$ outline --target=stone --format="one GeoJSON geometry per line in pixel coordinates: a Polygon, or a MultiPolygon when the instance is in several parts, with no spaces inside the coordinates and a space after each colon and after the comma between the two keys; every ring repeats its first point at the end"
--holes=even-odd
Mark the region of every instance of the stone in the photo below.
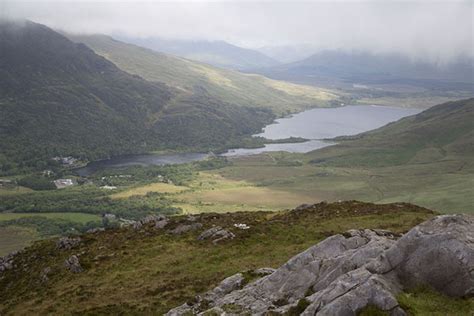
{"type": "Polygon", "coordinates": [[[154,225],[152,226],[156,229],[162,229],[169,223],[169,219],[166,216],[162,215],[149,215],[138,221],[133,223],[132,226],[135,230],[138,230],[145,226],[154,225]]]}
{"type": "Polygon", "coordinates": [[[88,230],[87,231],[86,233],[94,234],[97,233],[104,231],[105,231],[105,228],[101,227],[97,227],[99,228],[92,228],[88,230]]]}
{"type": "Polygon", "coordinates": [[[61,237],[56,243],[56,245],[57,249],[62,250],[69,250],[75,248],[80,245],[81,241],[82,241],[80,237],[73,237],[75,238],[67,237],[61,237]]]}
{"type": "Polygon", "coordinates": [[[14,265],[14,258],[18,252],[12,252],[4,257],[0,257],[0,273],[4,272],[5,271],[13,269],[14,265]]]}
{"type": "Polygon", "coordinates": [[[272,268],[266,267],[262,268],[254,269],[253,274],[260,276],[264,276],[269,275],[275,272],[277,270],[272,268]]]}
{"type": "Polygon", "coordinates": [[[169,219],[165,217],[162,218],[162,219],[155,222],[154,228],[157,229],[161,229],[165,228],[168,224],[169,223],[169,219]]]}
{"type": "MultiPolygon", "coordinates": [[[[211,311],[221,315],[226,314],[226,306],[243,314],[264,315],[270,312],[285,314],[303,298],[309,303],[301,315],[355,315],[368,305],[373,305],[393,316],[403,316],[407,314],[398,303],[396,298],[399,293],[416,285],[426,285],[432,287],[445,294],[456,297],[472,297],[474,288],[474,215],[445,215],[436,217],[417,226],[401,237],[384,230],[351,230],[346,233],[332,236],[300,253],[276,270],[270,269],[262,271],[262,277],[242,287],[237,275],[226,279],[215,289],[199,297],[195,303],[182,305],[170,311],[168,315],[203,314],[211,311]]],[[[220,227],[216,227],[201,234],[202,238],[213,235],[220,227]]]]}
{"type": "Polygon", "coordinates": [[[215,226],[205,231],[199,235],[197,239],[199,240],[203,240],[210,239],[215,244],[227,239],[231,239],[235,238],[235,235],[231,232],[219,226],[215,226]]]}
{"type": "Polygon", "coordinates": [[[403,286],[409,288],[420,284],[427,285],[449,296],[458,297],[474,296],[474,215],[442,215],[427,221],[415,227],[397,241],[394,247],[385,252],[380,260],[372,263],[369,267],[374,273],[385,274],[390,272],[395,274],[403,286]]]}
{"type": "Polygon", "coordinates": [[[51,272],[51,268],[49,267],[45,267],[47,268],[44,268],[40,274],[40,281],[43,283],[45,283],[49,281],[49,277],[48,276],[51,272]]]}
{"type": "Polygon", "coordinates": [[[65,261],[65,265],[71,272],[75,273],[79,273],[83,271],[84,271],[80,263],[78,256],[74,255],[73,255],[66,259],[65,261]]]}

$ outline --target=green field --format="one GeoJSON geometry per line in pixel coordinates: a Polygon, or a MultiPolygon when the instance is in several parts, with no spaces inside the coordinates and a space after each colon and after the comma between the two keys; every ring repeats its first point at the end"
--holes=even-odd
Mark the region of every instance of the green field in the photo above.
{"type": "MultiPolygon", "coordinates": [[[[319,166],[307,163],[300,166],[291,167],[279,166],[277,162],[283,159],[290,160],[300,160],[306,158],[299,155],[279,153],[269,153],[264,155],[234,159],[233,165],[212,172],[226,179],[234,181],[246,181],[255,187],[268,189],[299,197],[300,203],[316,202],[324,200],[333,201],[354,199],[381,203],[399,201],[408,202],[427,207],[444,213],[473,212],[474,198],[472,190],[474,186],[474,166],[465,164],[463,169],[459,169],[460,163],[439,163],[375,168],[319,166]]],[[[289,207],[286,202],[274,206],[281,209],[289,207]]],[[[202,202],[213,203],[215,199],[210,198],[202,202]]],[[[236,205],[240,201],[236,193],[235,198],[236,205]]],[[[296,200],[292,206],[298,206],[296,200]]],[[[242,203],[246,204],[244,199],[242,203]]]]}
{"type": "Polygon", "coordinates": [[[14,226],[9,226],[7,227],[0,227],[0,257],[23,248],[31,244],[35,240],[39,239],[38,233],[34,229],[22,227],[14,226]]]}

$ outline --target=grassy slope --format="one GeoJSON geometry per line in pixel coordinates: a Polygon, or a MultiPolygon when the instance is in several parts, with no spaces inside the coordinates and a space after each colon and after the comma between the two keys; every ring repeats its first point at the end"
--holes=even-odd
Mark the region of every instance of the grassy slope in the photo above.
{"type": "MultiPolygon", "coordinates": [[[[309,211],[275,213],[263,212],[248,212],[225,214],[202,214],[197,219],[207,227],[218,225],[229,228],[237,235],[235,239],[216,246],[209,242],[200,242],[195,239],[200,231],[178,236],[174,236],[151,229],[140,232],[129,230],[114,230],[94,235],[86,235],[82,246],[78,249],[62,252],[55,250],[54,242],[49,240],[38,242],[20,255],[17,265],[27,270],[10,270],[0,280],[0,313],[5,314],[39,314],[52,313],[65,315],[73,313],[110,314],[126,313],[159,314],[190,299],[195,295],[213,287],[224,278],[238,272],[265,266],[277,267],[296,254],[328,236],[354,228],[380,228],[403,232],[434,215],[431,211],[410,205],[377,205],[354,202],[319,205],[309,211]],[[64,260],[72,254],[80,254],[80,259],[86,271],[74,275],[65,269],[64,260]],[[39,282],[41,271],[50,266],[49,282],[45,283],[39,282]],[[231,226],[235,223],[245,223],[251,226],[250,230],[237,230],[231,226]]],[[[174,217],[170,229],[184,221],[184,217],[174,217]]]]}
{"type": "MultiPolygon", "coordinates": [[[[461,212],[472,212],[474,179],[474,153],[473,142],[474,102],[472,99],[439,105],[416,116],[406,118],[374,131],[346,139],[336,146],[329,147],[307,154],[269,153],[257,156],[233,159],[233,165],[211,172],[231,181],[244,181],[252,185],[299,196],[301,201],[311,200],[316,201],[324,200],[333,201],[351,199],[382,202],[407,201],[446,213],[461,212]]],[[[204,206],[219,202],[215,195],[226,192],[223,188],[216,188],[212,196],[205,195],[200,208],[205,211],[204,206]]],[[[287,207],[282,203],[275,207],[287,207]]],[[[240,203],[235,197],[234,204],[240,203]]]]}
{"type": "Polygon", "coordinates": [[[341,137],[342,144],[313,152],[308,155],[315,163],[339,166],[391,166],[432,163],[439,163],[457,161],[467,164],[474,158],[474,99],[467,99],[438,105],[416,115],[405,118],[378,129],[351,137],[341,137]]]}
{"type": "Polygon", "coordinates": [[[321,106],[327,106],[336,100],[339,96],[328,90],[273,80],[257,75],[244,74],[234,71],[222,69],[198,62],[160,53],[133,45],[114,40],[110,37],[101,35],[85,36],[79,36],[67,35],[74,41],[84,43],[93,49],[96,53],[105,57],[127,72],[138,75],[149,81],[163,82],[171,86],[180,88],[192,93],[200,93],[204,92],[220,100],[237,105],[254,106],[270,108],[278,114],[297,111],[310,107],[321,106]]]}
{"type": "Polygon", "coordinates": [[[23,248],[29,245],[34,241],[39,239],[39,235],[35,229],[25,227],[13,226],[9,226],[5,227],[0,227],[0,257],[23,248]]]}

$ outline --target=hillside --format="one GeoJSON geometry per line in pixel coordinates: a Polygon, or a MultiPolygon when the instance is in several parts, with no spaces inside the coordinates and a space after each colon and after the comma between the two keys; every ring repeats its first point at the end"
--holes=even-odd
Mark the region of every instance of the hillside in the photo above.
{"type": "Polygon", "coordinates": [[[100,35],[81,36],[77,35],[67,35],[71,40],[85,44],[97,53],[111,61],[123,70],[140,76],[148,81],[161,82],[186,91],[192,94],[205,94],[224,102],[242,106],[247,106],[269,108],[279,115],[302,110],[306,108],[318,106],[326,106],[339,103],[339,96],[330,90],[278,81],[269,79],[260,75],[244,74],[235,71],[217,68],[209,65],[157,52],[144,48],[118,41],[108,36],[100,35]]]}
{"type": "Polygon", "coordinates": [[[410,80],[414,81],[419,80],[439,80],[469,84],[472,88],[474,81],[473,69],[474,69],[473,61],[466,58],[460,58],[445,65],[437,65],[432,63],[416,61],[404,56],[393,54],[373,54],[366,52],[328,51],[322,51],[299,61],[268,68],[268,73],[275,77],[288,79],[293,78],[298,81],[307,82],[316,81],[320,79],[329,79],[355,83],[398,82],[396,81],[410,80]]]}
{"type": "Polygon", "coordinates": [[[0,105],[0,172],[8,174],[27,169],[44,169],[54,156],[70,156],[90,160],[128,153],[146,152],[159,149],[217,150],[259,131],[266,124],[272,121],[275,115],[271,110],[246,104],[239,107],[203,92],[190,93],[161,83],[148,81],[119,69],[111,62],[95,53],[83,44],[77,44],[45,26],[31,22],[1,22],[0,27],[0,105]]]}
{"type": "Polygon", "coordinates": [[[251,70],[274,79],[335,89],[340,89],[353,97],[353,103],[368,104],[406,106],[424,108],[449,101],[472,97],[474,93],[474,61],[466,57],[452,60],[445,64],[438,64],[427,61],[414,60],[405,56],[394,54],[374,54],[366,52],[348,51],[335,51],[330,50],[319,52],[302,60],[281,65],[251,70]]]}
{"type": "MultiPolygon", "coordinates": [[[[317,200],[333,201],[355,199],[379,203],[386,203],[400,201],[417,204],[443,213],[464,212],[472,212],[474,179],[474,148],[473,143],[474,99],[467,99],[438,105],[411,117],[407,117],[378,129],[352,137],[341,137],[335,140],[339,144],[304,154],[297,154],[278,152],[231,159],[232,165],[209,172],[214,176],[228,182],[245,183],[249,186],[254,186],[260,190],[255,201],[263,201],[266,196],[262,191],[273,192],[278,191],[288,202],[297,197],[300,201],[317,200]]],[[[248,193],[242,189],[232,191],[223,187],[214,189],[209,193],[204,192],[199,195],[202,210],[211,209],[215,203],[224,203],[237,207],[239,202],[237,197],[248,193]]],[[[279,200],[272,197],[271,201],[279,200]]]]}
{"type": "MultiPolygon", "coordinates": [[[[0,274],[0,313],[5,314],[68,314],[72,313],[105,314],[162,314],[174,307],[192,300],[195,295],[206,291],[217,285],[221,280],[238,272],[265,267],[277,268],[291,257],[329,236],[351,229],[373,228],[388,229],[400,234],[434,215],[431,211],[407,204],[376,205],[357,202],[345,202],[332,204],[320,204],[300,210],[275,213],[267,212],[243,212],[227,214],[203,214],[193,217],[172,217],[163,228],[154,228],[157,218],[150,217],[144,225],[126,229],[114,229],[82,235],[80,243],[69,240],[57,244],[55,240],[41,240],[19,254],[14,261],[15,268],[0,274]],[[235,238],[213,244],[211,240],[197,240],[198,235],[214,225],[220,226],[235,234],[235,238]],[[65,264],[65,260],[76,254],[83,271],[71,272],[65,264]],[[238,223],[246,224],[250,229],[240,229],[233,226],[238,223]],[[186,225],[190,230],[180,233],[175,229],[186,225]]],[[[246,274],[249,281],[257,277],[250,272],[246,274]]]]}
{"type": "Polygon", "coordinates": [[[244,48],[233,45],[224,41],[206,41],[178,40],[154,38],[138,38],[125,37],[120,38],[125,42],[148,48],[158,52],[166,53],[205,63],[219,67],[238,70],[263,67],[270,67],[280,64],[276,60],[258,51],[244,48]]]}
{"type": "Polygon", "coordinates": [[[386,166],[433,163],[438,162],[460,161],[469,164],[474,156],[474,98],[437,105],[414,116],[407,117],[378,129],[351,137],[340,137],[341,144],[308,154],[315,163],[326,163],[341,166],[386,166]]]}

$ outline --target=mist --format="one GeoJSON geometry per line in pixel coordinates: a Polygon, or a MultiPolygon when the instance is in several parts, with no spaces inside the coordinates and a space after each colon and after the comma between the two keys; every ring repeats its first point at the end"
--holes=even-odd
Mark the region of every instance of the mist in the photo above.
{"type": "Polygon", "coordinates": [[[45,24],[53,28],[75,33],[99,33],[139,37],[158,37],[168,39],[207,40],[223,40],[243,47],[254,48],[266,46],[309,45],[316,51],[327,49],[366,51],[374,53],[399,53],[415,59],[444,64],[460,57],[474,58],[473,22],[474,8],[471,1],[449,1],[442,2],[420,1],[318,1],[306,2],[288,1],[284,2],[262,1],[214,1],[210,2],[160,1],[100,1],[38,1],[5,1],[0,4],[1,18],[26,19],[45,24]]]}

